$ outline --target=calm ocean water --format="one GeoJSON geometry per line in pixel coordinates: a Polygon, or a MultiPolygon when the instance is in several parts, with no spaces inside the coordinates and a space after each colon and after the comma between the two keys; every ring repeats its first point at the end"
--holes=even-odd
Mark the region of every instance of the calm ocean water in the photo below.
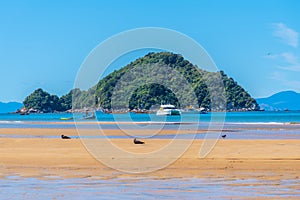
{"type": "MultiPolygon", "coordinates": [[[[225,122],[234,123],[279,123],[300,122],[300,111],[286,111],[270,112],[264,111],[266,112],[229,112],[225,113],[191,114],[183,114],[180,116],[156,116],[156,114],[137,114],[133,113],[123,114],[107,114],[100,112],[96,112],[97,119],[92,121],[100,121],[104,122],[123,121],[146,122],[150,121],[159,122],[163,121],[170,122],[210,122],[212,119],[212,117],[221,119],[225,116],[225,122]]],[[[74,114],[68,113],[48,113],[46,114],[32,114],[28,115],[10,114],[0,114],[0,122],[14,122],[12,121],[20,122],[33,121],[56,122],[62,122],[61,118],[68,118],[73,117],[79,121],[89,121],[91,120],[83,120],[83,114],[79,113],[74,114]]]]}

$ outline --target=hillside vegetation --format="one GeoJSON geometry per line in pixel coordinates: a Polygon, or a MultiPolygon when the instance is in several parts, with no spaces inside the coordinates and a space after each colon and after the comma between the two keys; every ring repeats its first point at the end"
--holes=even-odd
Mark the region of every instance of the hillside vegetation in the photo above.
{"type": "Polygon", "coordinates": [[[222,110],[255,110],[259,109],[257,102],[240,86],[233,79],[228,77],[223,71],[217,72],[208,72],[200,69],[185,59],[180,55],[167,52],[162,52],[158,53],[149,53],[143,57],[138,59],[119,70],[113,72],[98,82],[98,84],[86,91],[81,91],[78,89],[74,89],[67,94],[59,98],[55,95],[51,95],[45,92],[41,89],[36,90],[23,101],[26,108],[34,108],[44,112],[63,111],[70,109],[72,106],[72,94],[73,96],[73,108],[78,109],[86,107],[95,107],[108,110],[115,109],[149,109],[153,106],[168,103],[184,108],[190,105],[194,107],[203,107],[207,109],[222,110]],[[148,76],[148,79],[144,79],[148,76]]]}

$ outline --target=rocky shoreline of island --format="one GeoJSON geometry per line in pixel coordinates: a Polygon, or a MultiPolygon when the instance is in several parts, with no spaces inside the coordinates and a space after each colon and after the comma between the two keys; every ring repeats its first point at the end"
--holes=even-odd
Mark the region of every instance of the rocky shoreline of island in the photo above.
{"type": "MultiPolygon", "coordinates": [[[[15,114],[26,115],[37,113],[37,114],[48,113],[77,113],[96,112],[100,112],[108,114],[124,114],[128,113],[145,114],[151,114],[155,113],[159,110],[157,109],[148,110],[144,109],[125,109],[127,108],[121,109],[114,109],[94,108],[91,107],[87,108],[75,109],[71,109],[64,111],[60,111],[44,112],[44,111],[32,108],[28,109],[24,107],[14,112],[11,112],[11,114],[15,114]]],[[[258,110],[257,110],[246,108],[242,108],[238,109],[225,110],[215,109],[196,109],[192,110],[184,109],[178,109],[183,113],[192,113],[197,114],[195,113],[201,114],[205,114],[213,112],[245,112],[262,111],[266,111],[262,109],[258,110]]]]}

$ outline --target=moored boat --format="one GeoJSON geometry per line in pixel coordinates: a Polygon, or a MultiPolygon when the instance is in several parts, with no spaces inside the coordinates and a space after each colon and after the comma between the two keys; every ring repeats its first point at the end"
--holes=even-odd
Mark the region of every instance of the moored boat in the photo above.
{"type": "Polygon", "coordinates": [[[92,111],[90,115],[88,109],[82,119],[85,120],[96,119],[95,113],[92,111]]]}
{"type": "Polygon", "coordinates": [[[87,120],[90,119],[96,119],[96,116],[94,115],[90,115],[92,116],[86,116],[81,119],[87,120]]]}
{"type": "Polygon", "coordinates": [[[165,105],[161,105],[159,110],[158,110],[156,114],[159,115],[180,115],[181,113],[179,109],[175,109],[177,108],[173,105],[169,104],[165,105]]]}

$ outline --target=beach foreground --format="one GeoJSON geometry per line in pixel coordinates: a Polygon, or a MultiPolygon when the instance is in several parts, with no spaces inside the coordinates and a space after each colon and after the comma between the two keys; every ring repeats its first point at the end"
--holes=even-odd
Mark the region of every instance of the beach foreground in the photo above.
{"type": "MultiPolygon", "coordinates": [[[[199,159],[199,149],[204,140],[194,140],[188,150],[174,163],[162,169],[151,173],[133,174],[125,173],[117,171],[106,166],[91,156],[82,143],[80,139],[63,140],[59,138],[13,138],[14,133],[18,135],[31,130],[21,129],[2,129],[0,134],[10,134],[12,137],[0,138],[0,175],[3,179],[7,176],[16,175],[26,177],[44,178],[50,176],[58,176],[64,178],[80,178],[89,177],[101,179],[106,179],[118,177],[154,177],[159,178],[224,177],[231,178],[235,177],[244,178],[269,179],[273,180],[290,179],[299,179],[300,173],[300,140],[232,140],[222,139],[218,141],[215,147],[206,158],[199,159]]],[[[112,143],[128,151],[136,153],[145,152],[150,152],[170,143],[170,139],[145,139],[146,145],[134,145],[131,139],[110,139],[112,143]]],[[[42,135],[55,133],[60,134],[62,130],[51,129],[38,129],[30,132],[34,134],[38,132],[42,135]]],[[[129,158],[123,158],[120,162],[125,165],[129,163],[134,166],[138,166],[140,163],[135,163],[129,158]]],[[[63,131],[67,135],[73,135],[77,132],[72,129],[63,131]]],[[[116,130],[108,130],[114,136],[116,130]]],[[[164,155],[161,157],[167,157],[173,155],[164,155]]]]}

